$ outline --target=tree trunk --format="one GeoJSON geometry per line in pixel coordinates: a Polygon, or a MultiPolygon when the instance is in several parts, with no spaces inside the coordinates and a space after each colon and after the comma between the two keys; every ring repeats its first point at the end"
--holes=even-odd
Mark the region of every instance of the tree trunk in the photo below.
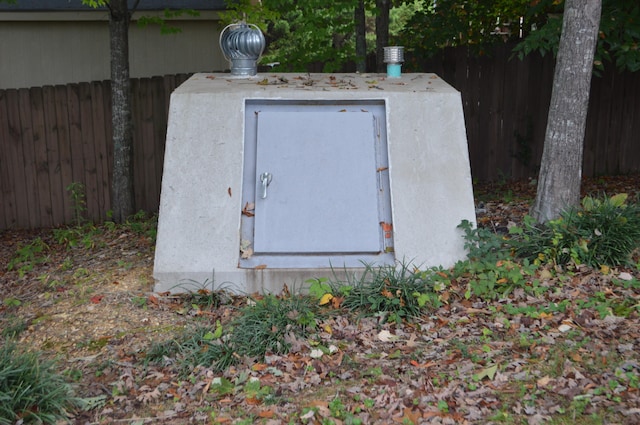
{"type": "Polygon", "coordinates": [[[365,13],[364,0],[359,0],[355,8],[354,14],[355,26],[355,42],[356,64],[356,71],[362,73],[366,72],[366,26],[365,13]]]}
{"type": "Polygon", "coordinates": [[[384,47],[389,45],[389,17],[391,0],[376,0],[376,7],[377,11],[376,20],[376,54],[377,72],[381,73],[386,71],[386,66],[384,63],[384,47]]]}
{"type": "Polygon", "coordinates": [[[112,193],[112,201],[113,221],[120,223],[135,212],[133,184],[133,139],[129,67],[128,30],[130,15],[127,4],[127,0],[110,0],[110,18],[109,27],[110,31],[111,71],[111,92],[114,159],[113,160],[112,193]]]}
{"type": "Polygon", "coordinates": [[[536,198],[531,214],[540,223],[557,218],[562,211],[579,204],[584,139],[591,78],[601,11],[601,0],[566,0],[563,21],[563,26],[555,68],[554,79],[536,198]]]}

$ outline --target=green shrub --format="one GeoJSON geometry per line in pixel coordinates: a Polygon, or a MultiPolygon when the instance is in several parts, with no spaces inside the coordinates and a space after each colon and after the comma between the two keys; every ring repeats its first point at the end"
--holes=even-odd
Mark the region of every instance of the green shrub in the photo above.
{"type": "Polygon", "coordinates": [[[39,353],[18,351],[14,343],[5,342],[4,346],[0,347],[0,425],[6,425],[13,424],[20,420],[50,423],[67,419],[67,412],[79,405],[79,400],[73,396],[71,388],[61,375],[56,373],[53,362],[39,360],[39,353]]]}
{"type": "Polygon", "coordinates": [[[536,224],[531,217],[526,217],[522,227],[511,228],[512,238],[509,243],[518,257],[527,258],[533,261],[545,261],[564,266],[574,262],[578,264],[586,264],[592,267],[598,267],[603,265],[614,266],[628,263],[632,252],[640,246],[640,204],[627,204],[627,194],[619,194],[602,200],[589,197],[584,197],[580,208],[564,211],[559,218],[543,224],[536,224]]]}

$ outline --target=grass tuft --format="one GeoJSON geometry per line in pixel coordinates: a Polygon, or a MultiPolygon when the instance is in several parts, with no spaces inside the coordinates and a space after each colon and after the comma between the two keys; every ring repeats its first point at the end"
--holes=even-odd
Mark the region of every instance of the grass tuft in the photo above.
{"type": "Polygon", "coordinates": [[[176,361],[179,365],[180,373],[184,375],[191,373],[196,366],[208,367],[218,371],[226,370],[230,366],[238,363],[244,357],[263,359],[267,353],[286,354],[291,348],[292,336],[304,338],[316,329],[318,317],[318,307],[311,297],[299,295],[284,297],[277,297],[273,295],[266,295],[241,309],[238,315],[228,326],[226,333],[219,322],[213,327],[207,324],[188,329],[175,339],[153,344],[147,352],[146,361],[158,364],[176,361]]]}
{"type": "Polygon", "coordinates": [[[232,324],[233,329],[231,339],[239,354],[254,357],[264,357],[265,353],[286,354],[291,347],[288,341],[290,333],[298,337],[305,337],[316,329],[318,310],[315,300],[308,296],[298,295],[283,297],[277,297],[273,295],[267,295],[260,299],[256,300],[254,305],[249,305],[242,309],[236,319],[232,324]]]}
{"type": "MultiPolygon", "coordinates": [[[[351,288],[347,291],[342,291],[346,294],[341,306],[352,311],[359,311],[366,315],[385,314],[386,320],[398,323],[405,319],[409,319],[420,315],[425,304],[425,295],[434,294],[433,287],[433,281],[429,278],[430,273],[422,272],[408,264],[403,262],[397,266],[389,265],[374,267],[370,265],[365,265],[365,270],[359,278],[353,278],[347,285],[351,288]]],[[[438,298],[434,296],[430,299],[434,301],[438,298]]]]}
{"type": "Polygon", "coordinates": [[[4,346],[0,347],[0,425],[6,425],[31,421],[43,423],[55,423],[60,420],[68,420],[67,412],[73,409],[79,405],[79,400],[73,396],[71,388],[61,375],[56,373],[53,362],[40,360],[38,353],[19,351],[14,343],[5,342],[4,346]]]}

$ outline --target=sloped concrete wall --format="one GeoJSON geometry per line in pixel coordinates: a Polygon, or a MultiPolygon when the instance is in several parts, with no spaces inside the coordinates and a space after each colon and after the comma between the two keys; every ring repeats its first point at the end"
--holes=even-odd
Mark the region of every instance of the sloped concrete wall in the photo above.
{"type": "MultiPolygon", "coordinates": [[[[223,287],[238,293],[279,292],[284,284],[299,287],[309,278],[331,276],[332,268],[294,269],[243,269],[238,267],[239,258],[244,136],[244,108],[246,99],[261,99],[342,101],[355,99],[382,100],[386,103],[389,168],[395,256],[397,261],[410,262],[419,267],[450,266],[466,256],[462,232],[457,227],[463,219],[476,222],[468,151],[460,93],[433,74],[405,74],[399,79],[386,79],[385,75],[335,74],[263,74],[250,79],[233,79],[227,74],[196,74],[173,93],[170,108],[154,270],[157,291],[181,292],[200,288],[217,289],[223,287]]],[[[352,269],[340,272],[358,272],[352,269]]]]}

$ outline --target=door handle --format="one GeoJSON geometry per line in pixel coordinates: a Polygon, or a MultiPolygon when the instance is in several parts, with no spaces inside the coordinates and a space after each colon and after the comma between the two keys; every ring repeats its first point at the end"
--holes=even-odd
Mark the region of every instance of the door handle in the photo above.
{"type": "Polygon", "coordinates": [[[272,174],[267,172],[265,172],[260,175],[261,186],[262,190],[261,194],[261,198],[264,199],[267,197],[267,188],[270,183],[272,179],[272,174]]]}

